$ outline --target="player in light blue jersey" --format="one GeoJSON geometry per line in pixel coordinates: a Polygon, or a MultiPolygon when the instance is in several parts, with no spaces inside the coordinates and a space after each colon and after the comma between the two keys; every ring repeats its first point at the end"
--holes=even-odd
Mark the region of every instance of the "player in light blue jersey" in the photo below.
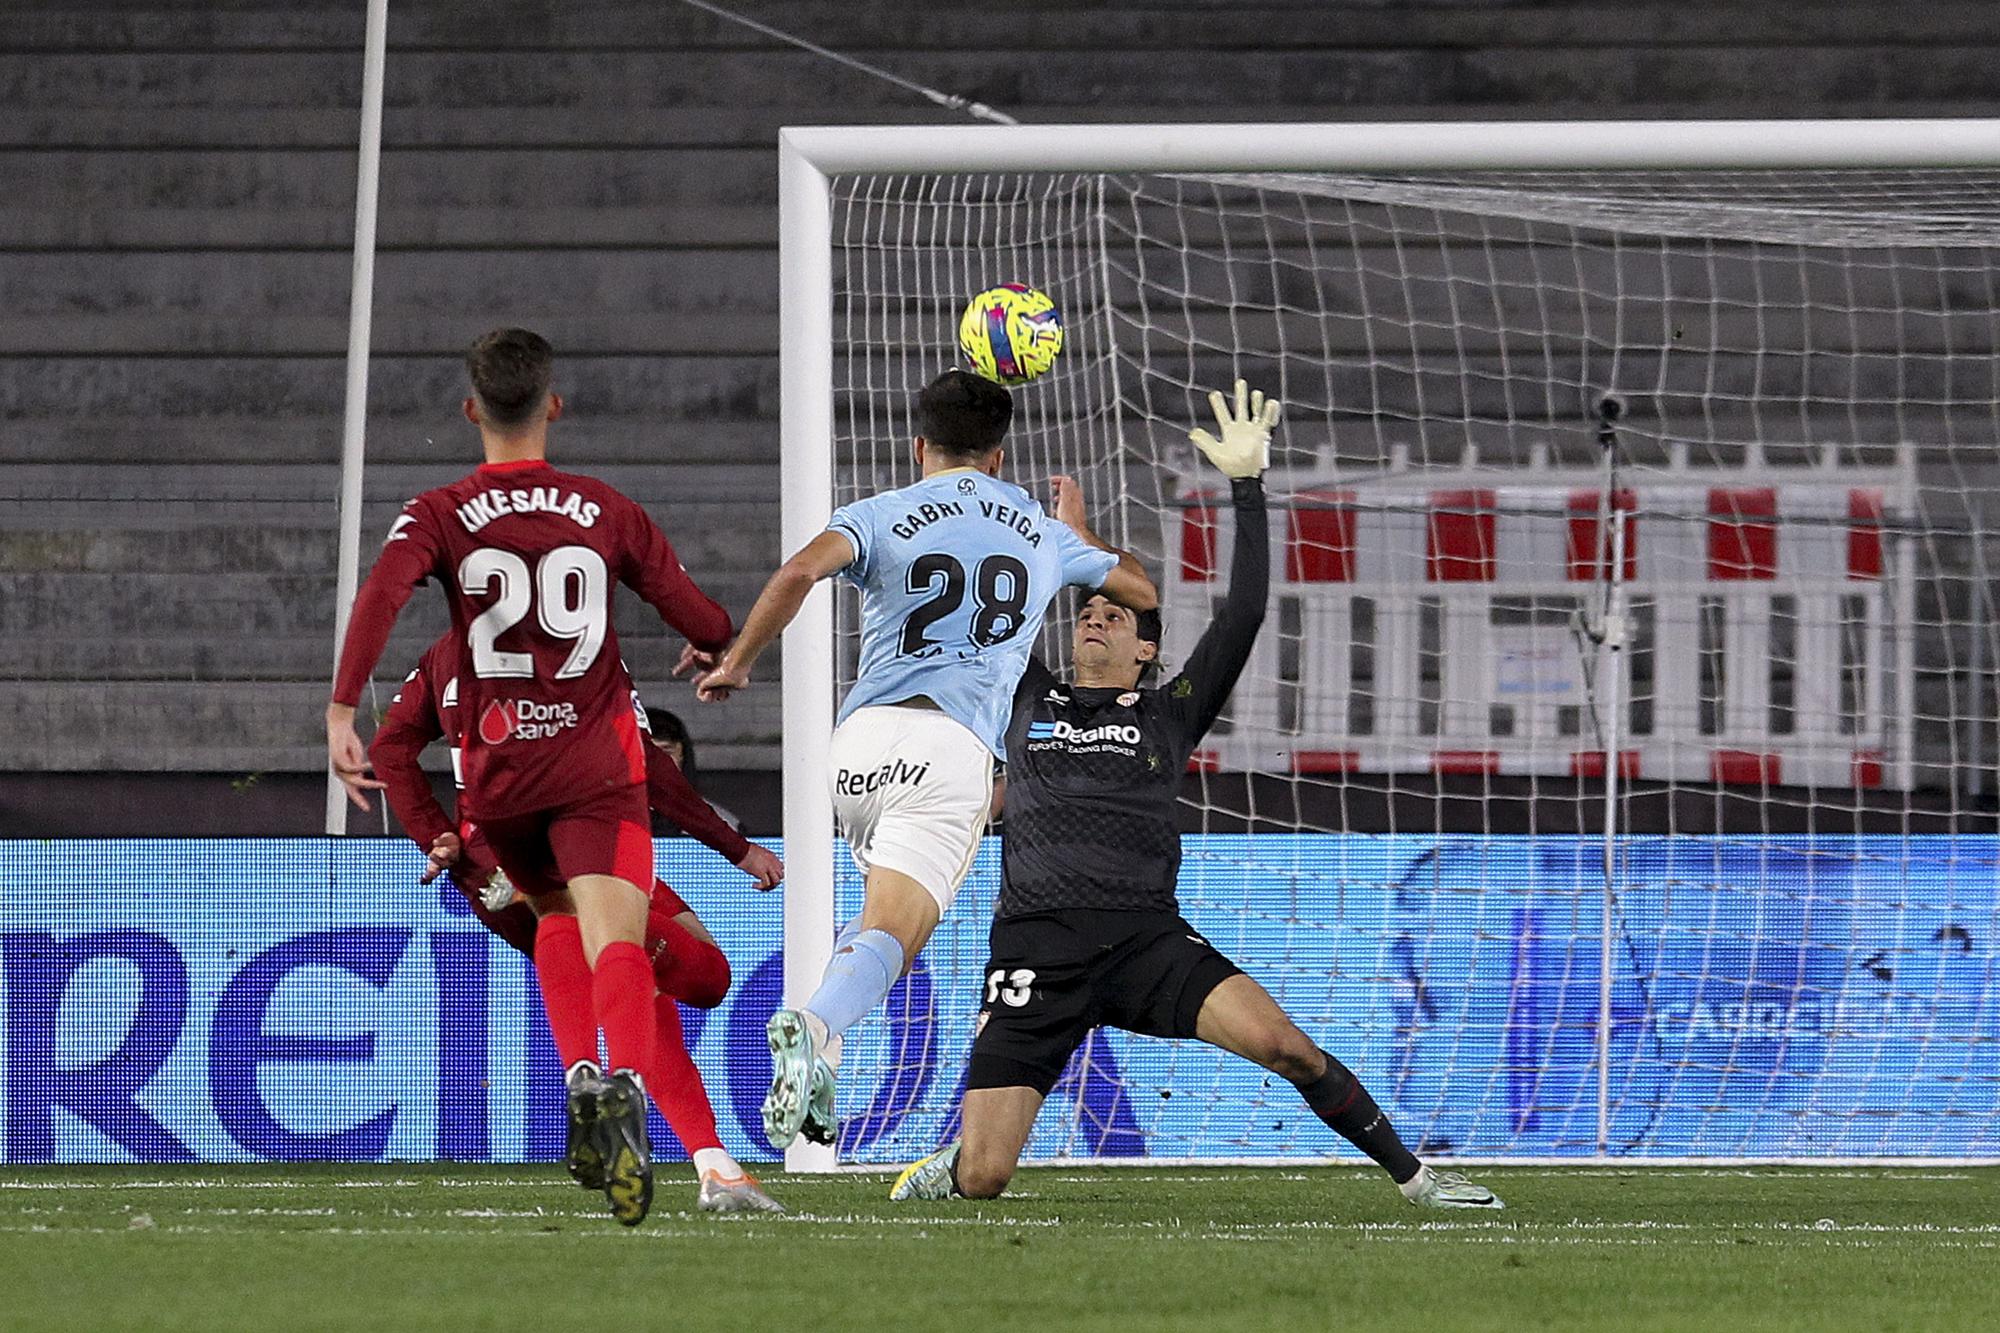
{"type": "Polygon", "coordinates": [[[980,844],[992,802],[994,760],[1001,757],[1013,697],[1050,603],[1064,586],[1083,586],[1141,610],[1157,605],[1157,593],[1136,558],[1048,515],[1029,493],[998,477],[1013,406],[1005,388],[955,369],[938,377],[918,395],[915,454],[923,479],[838,509],[824,532],[786,562],[766,585],[736,641],[696,686],[703,700],[722,699],[747,683],[752,663],[792,620],[816,581],[839,574],[862,589],[863,637],[859,676],[842,708],[831,746],[831,788],[837,816],[866,882],[863,912],[843,927],[819,989],[799,1009],[779,1009],[768,1025],[775,1075],[763,1109],[766,1134],[781,1149],[798,1136],[833,1142],[833,1088],[844,1032],[883,1000],[948,910],[980,844]]]}

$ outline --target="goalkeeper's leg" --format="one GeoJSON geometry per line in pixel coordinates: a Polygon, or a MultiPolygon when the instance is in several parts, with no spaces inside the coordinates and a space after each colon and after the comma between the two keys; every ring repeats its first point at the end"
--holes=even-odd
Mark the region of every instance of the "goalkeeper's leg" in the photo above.
{"type": "Polygon", "coordinates": [[[1064,923],[1044,917],[996,920],[992,930],[992,950],[985,972],[988,984],[966,1070],[961,1137],[907,1169],[892,1187],[891,1199],[997,1198],[1011,1181],[1041,1105],[1097,1019],[1091,960],[1074,961],[1075,943],[1064,923]]]}
{"type": "Polygon", "coordinates": [[[1012,1178],[1045,1094],[1033,1087],[969,1088],[962,1101],[962,1136],[905,1169],[891,1187],[892,1201],[939,1200],[954,1197],[985,1199],[998,1197],[1012,1178]]]}
{"type": "Polygon", "coordinates": [[[1292,1082],[1315,1115],[1383,1167],[1411,1203],[1433,1207],[1502,1207],[1500,1200],[1489,1191],[1452,1173],[1432,1171],[1416,1158],[1398,1136],[1389,1119],[1351,1070],[1308,1038],[1258,983],[1240,972],[1223,980],[1207,995],[1198,1014],[1195,1034],[1199,1039],[1249,1059],[1292,1082]]]}
{"type": "Polygon", "coordinates": [[[982,1199],[1000,1196],[1013,1176],[1045,1095],[1032,1087],[970,1088],[963,1099],[962,1149],[956,1165],[955,1180],[958,1193],[969,1198],[982,1199]]]}

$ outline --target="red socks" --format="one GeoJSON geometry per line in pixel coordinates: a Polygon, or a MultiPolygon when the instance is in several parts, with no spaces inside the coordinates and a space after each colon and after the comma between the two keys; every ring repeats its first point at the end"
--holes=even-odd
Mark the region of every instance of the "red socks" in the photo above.
{"type": "Polygon", "coordinates": [[[688,932],[661,913],[651,915],[647,950],[618,941],[602,950],[594,973],[586,962],[577,918],[559,914],[542,917],[536,932],[534,962],[557,1051],[566,1071],[580,1061],[597,1061],[597,1029],[603,1027],[610,1069],[632,1069],[645,1073],[662,1114],[689,1152],[720,1146],[712,1106],[684,1041],[676,997],[703,1009],[719,1004],[730,986],[730,968],[720,949],[688,932]]]}
{"type": "Polygon", "coordinates": [[[543,917],[537,926],[533,959],[556,1050],[566,1072],[580,1061],[597,1062],[597,1021],[593,996],[593,974],[585,958],[577,917],[557,914],[543,917]]]}
{"type": "Polygon", "coordinates": [[[727,958],[717,946],[696,936],[657,910],[649,915],[647,949],[652,959],[652,973],[660,991],[696,1008],[708,1009],[719,1005],[729,989],[731,974],[727,958]]]}
{"type": "Polygon", "coordinates": [[[685,1044],[677,1001],[666,995],[659,995],[655,1007],[658,1042],[658,1057],[649,1090],[663,1117],[690,1156],[704,1149],[721,1148],[714,1112],[699,1073],[685,1044]]]}
{"type": "Polygon", "coordinates": [[[653,1002],[655,994],[654,979],[645,953],[637,944],[615,940],[601,949],[591,981],[597,1023],[603,1030],[610,1070],[648,1073],[656,1063],[657,1025],[653,1002]]]}

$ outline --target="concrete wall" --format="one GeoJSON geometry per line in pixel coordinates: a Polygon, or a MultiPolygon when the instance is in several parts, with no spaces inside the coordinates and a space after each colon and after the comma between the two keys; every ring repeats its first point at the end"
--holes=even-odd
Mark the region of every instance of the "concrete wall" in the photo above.
{"type": "MultiPolygon", "coordinates": [[[[318,721],[330,662],[334,468],[340,428],[362,9],[231,2],[197,8],[55,0],[9,17],[0,88],[0,769],[315,770],[323,763],[318,721]]],[[[775,128],[791,122],[935,122],[948,116],[907,94],[673,3],[563,5],[393,2],[370,412],[369,543],[403,496],[462,471],[477,443],[457,413],[460,348],[486,325],[524,321],[555,340],[571,414],[555,437],[564,462],[604,474],[650,505],[702,582],[741,615],[777,551],[775,128]]],[[[1987,4],[1702,6],[1683,3],[979,4],[755,4],[756,16],[1034,121],[1532,116],[1991,114],[2000,104],[2000,31],[1987,4]]],[[[776,688],[691,718],[712,769],[776,765],[776,688]]],[[[670,648],[636,617],[627,656],[660,701],[694,707],[662,684],[670,648]]],[[[420,605],[384,661],[386,683],[442,624],[435,606],[420,605]]]]}

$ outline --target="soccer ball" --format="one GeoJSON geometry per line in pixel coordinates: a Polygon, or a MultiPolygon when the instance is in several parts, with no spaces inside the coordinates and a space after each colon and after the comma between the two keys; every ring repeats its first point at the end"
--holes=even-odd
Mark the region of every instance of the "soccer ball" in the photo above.
{"type": "Polygon", "coordinates": [[[1006,283],[978,294],[967,304],[959,324],[959,345],[974,373],[1006,385],[1025,384],[1050,370],[1063,346],[1064,332],[1060,314],[1048,294],[1020,283],[1006,283]]]}

